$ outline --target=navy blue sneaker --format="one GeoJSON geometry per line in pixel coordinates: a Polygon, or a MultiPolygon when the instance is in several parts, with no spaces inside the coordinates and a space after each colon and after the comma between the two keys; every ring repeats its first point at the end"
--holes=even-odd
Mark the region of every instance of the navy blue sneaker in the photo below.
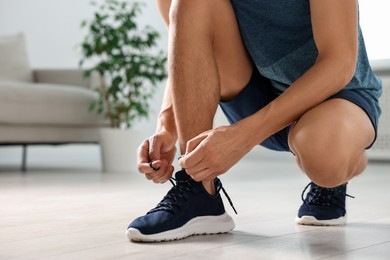
{"type": "Polygon", "coordinates": [[[202,183],[195,181],[183,170],[176,173],[175,180],[176,184],[172,181],[173,187],[156,207],[143,216],[137,218],[129,225],[126,233],[129,239],[133,241],[150,242],[158,242],[182,239],[193,235],[212,234],[226,233],[234,229],[235,225],[233,220],[226,212],[219,192],[222,189],[231,204],[231,201],[223,188],[219,179],[215,179],[216,195],[212,196],[204,189],[202,183]]]}
{"type": "Polygon", "coordinates": [[[353,197],[347,194],[346,191],[347,183],[333,188],[323,188],[311,182],[307,185],[302,193],[302,197],[303,203],[299,209],[296,219],[296,223],[303,225],[328,226],[339,225],[344,225],[346,222],[346,215],[345,202],[346,196],[353,197]],[[310,185],[310,189],[304,200],[304,193],[310,185]]]}

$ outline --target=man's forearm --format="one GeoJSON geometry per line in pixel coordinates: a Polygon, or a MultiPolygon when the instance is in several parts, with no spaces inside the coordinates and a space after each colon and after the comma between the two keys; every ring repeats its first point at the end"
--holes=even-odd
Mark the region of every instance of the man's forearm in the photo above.
{"type": "Polygon", "coordinates": [[[162,105],[161,110],[158,117],[157,122],[156,132],[161,131],[167,131],[172,134],[172,135],[176,140],[177,138],[177,131],[174,116],[173,106],[171,94],[169,83],[169,78],[164,92],[163,102],[162,105]]]}
{"type": "Polygon", "coordinates": [[[177,131],[175,123],[173,111],[173,107],[167,107],[165,108],[164,108],[160,111],[157,122],[156,132],[163,131],[167,131],[170,133],[177,139],[177,131]]]}
{"type": "MultiPolygon", "coordinates": [[[[157,123],[156,132],[161,131],[166,131],[170,132],[175,139],[177,139],[177,131],[174,116],[173,106],[171,94],[169,82],[169,79],[168,79],[165,90],[164,95],[162,106],[158,118],[157,123]]],[[[171,3],[171,0],[156,0],[157,5],[161,15],[168,28],[169,26],[169,11],[171,3]]]]}

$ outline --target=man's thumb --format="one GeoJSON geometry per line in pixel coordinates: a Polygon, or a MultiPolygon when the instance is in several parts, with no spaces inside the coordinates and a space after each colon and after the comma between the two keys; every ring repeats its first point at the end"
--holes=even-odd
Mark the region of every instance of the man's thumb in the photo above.
{"type": "Polygon", "coordinates": [[[149,152],[149,156],[152,161],[159,160],[160,160],[161,146],[161,145],[158,139],[154,138],[151,138],[149,142],[150,143],[149,152]]]}

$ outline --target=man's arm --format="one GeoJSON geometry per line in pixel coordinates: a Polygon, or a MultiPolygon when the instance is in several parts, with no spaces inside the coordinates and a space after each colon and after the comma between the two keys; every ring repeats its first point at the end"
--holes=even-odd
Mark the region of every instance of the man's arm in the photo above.
{"type": "MultiPolygon", "coordinates": [[[[146,178],[157,183],[164,182],[171,177],[174,169],[172,165],[173,160],[176,153],[176,147],[175,147],[178,137],[174,116],[169,79],[168,79],[164,93],[164,95],[161,110],[158,117],[156,131],[154,135],[144,141],[140,146],[137,153],[137,163],[139,172],[145,174],[146,178]]],[[[158,7],[165,22],[168,26],[168,16],[170,4],[170,0],[157,0],[158,7]]]]}
{"type": "Polygon", "coordinates": [[[165,131],[171,133],[175,140],[176,142],[177,138],[177,131],[174,116],[173,106],[169,84],[169,78],[164,92],[164,94],[163,101],[160,113],[159,114],[157,122],[156,132],[165,131]]]}
{"type": "Polygon", "coordinates": [[[243,131],[246,131],[246,136],[254,136],[247,145],[254,146],[272,134],[282,129],[295,121],[307,111],[342,89],[349,83],[354,74],[356,66],[358,43],[358,13],[356,0],[328,0],[324,1],[318,0],[310,0],[311,7],[312,23],[314,38],[319,53],[316,63],[308,71],[297,80],[280,96],[263,109],[252,116],[237,123],[243,131]]]}

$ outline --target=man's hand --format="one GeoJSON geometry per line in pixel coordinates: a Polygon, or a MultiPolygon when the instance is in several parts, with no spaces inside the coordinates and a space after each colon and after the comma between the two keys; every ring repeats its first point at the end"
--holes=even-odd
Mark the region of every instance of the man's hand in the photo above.
{"type": "Polygon", "coordinates": [[[176,153],[176,149],[175,145],[176,141],[170,133],[166,131],[160,131],[155,134],[151,137],[147,139],[142,143],[138,149],[137,154],[137,163],[139,172],[145,174],[145,177],[149,180],[151,180],[156,183],[163,183],[170,179],[174,170],[172,163],[176,153]]]}
{"type": "Polygon", "coordinates": [[[226,172],[242,158],[245,154],[249,152],[252,147],[247,144],[245,136],[235,125],[230,126],[224,126],[204,132],[187,142],[186,152],[179,161],[179,165],[184,168],[189,175],[196,181],[211,180],[220,175],[226,172]]]}

